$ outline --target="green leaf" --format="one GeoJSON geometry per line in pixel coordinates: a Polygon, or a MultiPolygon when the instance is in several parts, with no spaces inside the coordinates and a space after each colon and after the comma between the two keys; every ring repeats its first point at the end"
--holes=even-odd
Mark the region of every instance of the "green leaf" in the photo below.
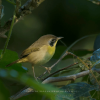
{"type": "Polygon", "coordinates": [[[33,93],[29,95],[24,96],[18,99],[19,100],[42,100],[42,98],[43,96],[36,92],[34,93],[33,93]]]}
{"type": "MultiPolygon", "coordinates": [[[[14,69],[21,72],[26,72],[21,66],[21,64],[15,64],[11,66],[7,67],[5,66],[12,62],[18,59],[19,59],[18,56],[18,54],[16,52],[6,49],[5,53],[3,57],[0,61],[0,68],[9,69],[14,69]]],[[[0,50],[0,55],[2,51],[3,50],[0,50]]]]}
{"type": "Polygon", "coordinates": [[[95,71],[92,71],[93,74],[89,73],[91,74],[89,74],[91,83],[95,86],[97,91],[100,90],[99,88],[100,84],[99,86],[100,82],[100,74],[95,71]]]}
{"type": "Polygon", "coordinates": [[[58,100],[63,100],[61,99],[65,100],[84,100],[84,98],[88,98],[90,100],[96,100],[94,99],[93,99],[89,93],[90,91],[95,90],[95,87],[86,83],[82,82],[78,82],[80,83],[75,83],[67,85],[61,88],[61,89],[63,93],[63,95],[59,93],[56,95],[56,96],[58,100]],[[80,98],[81,96],[81,99],[80,98]],[[83,96],[83,99],[82,98],[83,96]]]}
{"type": "MultiPolygon", "coordinates": [[[[41,84],[40,82],[34,81],[34,79],[28,76],[27,75],[20,72],[18,72],[14,70],[13,69],[8,71],[3,69],[0,69],[0,77],[1,77],[14,80],[17,81],[18,81],[32,88],[34,89],[32,90],[38,91],[39,94],[47,96],[49,98],[51,98],[51,100],[55,100],[55,95],[58,94],[54,91],[59,91],[59,89],[54,87],[54,86],[46,84],[41,84]]],[[[26,94],[26,91],[22,91],[21,93],[26,94]]]]}
{"type": "Polygon", "coordinates": [[[0,79],[0,100],[10,100],[9,97],[10,97],[9,92],[6,87],[5,87],[1,81],[0,79]]]}
{"type": "Polygon", "coordinates": [[[97,100],[99,100],[100,98],[100,91],[99,91],[94,90],[90,92],[91,96],[97,100]]]}

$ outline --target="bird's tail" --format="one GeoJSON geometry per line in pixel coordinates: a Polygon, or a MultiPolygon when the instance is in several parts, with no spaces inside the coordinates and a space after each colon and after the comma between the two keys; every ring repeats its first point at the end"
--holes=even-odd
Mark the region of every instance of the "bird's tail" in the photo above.
{"type": "Polygon", "coordinates": [[[20,63],[19,62],[20,59],[19,59],[5,66],[8,67],[16,63],[20,63]]]}

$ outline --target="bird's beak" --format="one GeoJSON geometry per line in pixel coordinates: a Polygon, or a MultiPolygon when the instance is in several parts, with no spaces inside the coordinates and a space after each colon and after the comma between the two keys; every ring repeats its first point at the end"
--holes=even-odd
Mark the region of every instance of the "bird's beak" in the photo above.
{"type": "Polygon", "coordinates": [[[63,38],[65,37],[57,37],[58,41],[59,40],[63,38]]]}

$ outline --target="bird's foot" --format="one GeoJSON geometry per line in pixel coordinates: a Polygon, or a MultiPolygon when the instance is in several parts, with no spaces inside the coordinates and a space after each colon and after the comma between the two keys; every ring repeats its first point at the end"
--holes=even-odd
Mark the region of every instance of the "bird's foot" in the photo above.
{"type": "Polygon", "coordinates": [[[45,67],[45,68],[48,72],[50,75],[51,67],[45,67]]]}

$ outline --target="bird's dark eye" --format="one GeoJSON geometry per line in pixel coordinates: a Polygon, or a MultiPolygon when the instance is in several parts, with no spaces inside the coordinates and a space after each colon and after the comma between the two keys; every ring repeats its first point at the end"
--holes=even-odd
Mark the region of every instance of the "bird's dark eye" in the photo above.
{"type": "Polygon", "coordinates": [[[49,44],[51,45],[49,46],[53,46],[56,41],[56,39],[52,39],[49,44]]]}

